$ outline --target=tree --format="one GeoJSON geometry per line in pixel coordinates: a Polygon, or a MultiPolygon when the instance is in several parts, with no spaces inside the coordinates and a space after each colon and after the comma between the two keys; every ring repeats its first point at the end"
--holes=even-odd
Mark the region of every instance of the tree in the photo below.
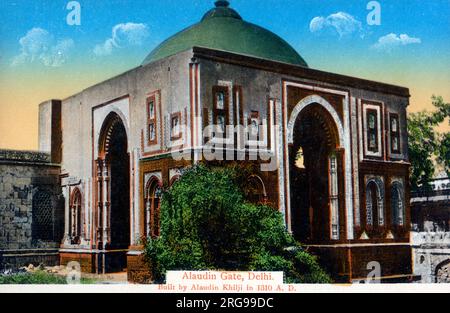
{"type": "Polygon", "coordinates": [[[440,124],[444,122],[446,118],[450,117],[450,104],[444,102],[442,97],[433,96],[432,101],[435,108],[433,112],[422,111],[422,112],[409,114],[408,119],[409,156],[412,164],[412,168],[410,181],[413,189],[424,188],[430,188],[429,184],[435,173],[435,160],[446,167],[447,172],[449,172],[449,132],[443,135],[438,133],[436,129],[440,124]]]}
{"type": "Polygon", "coordinates": [[[263,205],[254,205],[246,202],[239,186],[236,182],[240,175],[230,169],[213,169],[200,165],[187,170],[178,182],[163,195],[161,210],[161,236],[148,242],[146,246],[146,255],[155,280],[159,282],[164,281],[166,271],[173,270],[228,270],[251,271],[284,271],[287,281],[303,283],[331,283],[329,276],[319,267],[316,258],[306,253],[285,229],[282,216],[276,209],[263,205]]]}
{"type": "Polygon", "coordinates": [[[450,177],[450,133],[446,132],[448,133],[443,134],[441,141],[440,141],[438,161],[443,165],[446,172],[449,177],[450,177]]]}
{"type": "Polygon", "coordinates": [[[435,168],[432,158],[438,146],[437,136],[434,129],[434,123],[430,123],[430,115],[426,112],[421,112],[419,113],[410,114],[408,120],[408,125],[409,157],[412,165],[410,181],[413,189],[417,189],[421,186],[426,188],[433,177],[435,168]]]}

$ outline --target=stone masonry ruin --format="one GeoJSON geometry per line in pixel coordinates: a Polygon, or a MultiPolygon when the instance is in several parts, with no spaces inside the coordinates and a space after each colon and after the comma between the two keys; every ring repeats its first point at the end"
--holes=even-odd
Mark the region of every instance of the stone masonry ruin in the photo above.
{"type": "Polygon", "coordinates": [[[60,166],[52,164],[50,155],[46,153],[0,150],[0,270],[14,270],[20,267],[32,264],[36,266],[41,264],[50,265],[57,265],[59,261],[58,251],[62,236],[64,221],[62,202],[59,180],[60,166]]]}

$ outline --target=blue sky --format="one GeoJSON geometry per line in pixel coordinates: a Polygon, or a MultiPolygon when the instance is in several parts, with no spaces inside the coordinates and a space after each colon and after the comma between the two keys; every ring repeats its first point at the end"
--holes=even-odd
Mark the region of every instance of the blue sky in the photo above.
{"type": "MultiPolygon", "coordinates": [[[[305,0],[232,0],[232,7],[236,8],[245,19],[274,31],[293,45],[313,67],[323,67],[333,62],[332,56],[337,56],[341,59],[350,58],[362,54],[364,59],[369,56],[374,61],[387,56],[368,49],[381,37],[393,33],[398,35],[402,34],[421,39],[422,43],[390,53],[389,58],[394,59],[400,55],[403,60],[405,52],[421,57],[441,57],[448,60],[450,40],[450,1],[446,0],[421,1],[417,0],[391,0],[377,1],[381,4],[382,22],[380,26],[368,26],[365,21],[369,12],[366,8],[368,1],[354,0],[350,1],[336,0],[319,1],[305,0]],[[354,34],[342,38],[331,32],[312,33],[309,28],[312,18],[320,16],[325,17],[338,12],[347,13],[362,23],[364,38],[354,34]]],[[[19,41],[29,30],[38,27],[46,30],[57,39],[71,38],[77,50],[73,58],[91,59],[94,46],[109,38],[113,27],[121,23],[144,23],[148,29],[148,38],[140,45],[131,49],[121,49],[115,53],[132,53],[129,63],[137,65],[146,53],[167,37],[199,20],[204,13],[213,5],[213,0],[136,0],[132,1],[116,0],[102,1],[80,0],[82,26],[68,26],[66,22],[66,6],[69,1],[63,0],[41,1],[17,0],[2,0],[0,4],[0,29],[1,39],[0,43],[1,63],[6,63],[17,54],[20,49],[19,41]]]]}
{"type": "MultiPolygon", "coordinates": [[[[205,12],[213,7],[213,0],[81,0],[81,26],[69,26],[66,21],[68,0],[0,0],[0,148],[12,145],[1,135],[10,129],[16,134],[22,134],[19,142],[25,142],[36,130],[37,104],[49,98],[64,98],[82,89],[139,65],[148,53],[162,41],[182,29],[199,21],[205,12]],[[22,115],[29,114],[24,132],[10,121],[9,115],[22,115]]],[[[245,20],[269,29],[288,41],[304,57],[310,67],[409,87],[412,94],[410,111],[414,111],[431,108],[429,100],[432,94],[439,94],[450,102],[450,0],[378,0],[381,7],[381,26],[369,26],[365,20],[370,12],[366,7],[370,0],[231,0],[231,6],[238,11],[245,20]]],[[[36,139],[24,147],[35,147],[36,139]]]]}

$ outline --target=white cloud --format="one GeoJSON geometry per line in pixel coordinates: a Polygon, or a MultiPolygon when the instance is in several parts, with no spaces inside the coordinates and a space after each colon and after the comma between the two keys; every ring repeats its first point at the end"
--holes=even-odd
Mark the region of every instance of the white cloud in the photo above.
{"type": "Polygon", "coordinates": [[[413,44],[419,44],[423,41],[419,38],[410,37],[410,36],[406,34],[402,34],[398,36],[397,34],[392,33],[385,36],[379,38],[378,42],[373,45],[372,48],[377,50],[384,51],[390,51],[397,47],[410,45],[413,44]]]}
{"type": "Polygon", "coordinates": [[[68,53],[71,51],[74,46],[75,45],[73,40],[71,39],[64,39],[66,40],[59,41],[56,45],[51,48],[51,53],[44,56],[43,61],[46,66],[50,66],[57,67],[61,66],[66,62],[68,53]]]}
{"type": "Polygon", "coordinates": [[[315,33],[322,31],[326,29],[331,29],[337,32],[341,38],[342,37],[357,32],[362,32],[362,23],[355,18],[351,15],[347,13],[343,12],[338,12],[327,17],[318,16],[312,19],[310,23],[310,32],[315,33]]]}
{"type": "Polygon", "coordinates": [[[66,62],[71,51],[75,44],[72,39],[67,39],[55,41],[54,36],[44,29],[40,28],[33,28],[27,32],[27,33],[24,37],[20,38],[19,43],[21,47],[21,53],[15,57],[12,62],[13,66],[23,65],[22,64],[38,62],[46,66],[53,67],[58,67],[62,65],[66,62]]]}
{"type": "Polygon", "coordinates": [[[310,31],[313,32],[317,32],[321,30],[325,27],[326,23],[326,19],[323,17],[314,17],[310,23],[310,31]]]}
{"type": "Polygon", "coordinates": [[[149,35],[149,33],[147,25],[140,23],[123,23],[117,25],[113,27],[112,32],[112,37],[105,40],[105,42],[101,44],[95,46],[94,50],[94,54],[98,56],[102,56],[109,55],[113,53],[114,49],[118,48],[122,48],[126,46],[137,46],[142,45],[145,40],[149,35]]]}

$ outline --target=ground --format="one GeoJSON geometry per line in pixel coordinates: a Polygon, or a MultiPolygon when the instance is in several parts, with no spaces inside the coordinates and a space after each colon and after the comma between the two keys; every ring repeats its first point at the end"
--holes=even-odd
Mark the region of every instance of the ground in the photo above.
{"type": "MultiPolygon", "coordinates": [[[[41,283],[48,284],[51,277],[53,276],[56,279],[51,279],[53,283],[57,281],[64,281],[70,273],[66,266],[44,267],[38,267],[36,268],[31,265],[21,269],[20,273],[11,275],[22,275],[27,273],[32,274],[37,274],[42,277],[40,278],[46,280],[41,283]]],[[[126,271],[121,273],[118,273],[101,275],[84,273],[81,274],[81,284],[128,284],[127,279],[127,275],[126,271]]]]}

